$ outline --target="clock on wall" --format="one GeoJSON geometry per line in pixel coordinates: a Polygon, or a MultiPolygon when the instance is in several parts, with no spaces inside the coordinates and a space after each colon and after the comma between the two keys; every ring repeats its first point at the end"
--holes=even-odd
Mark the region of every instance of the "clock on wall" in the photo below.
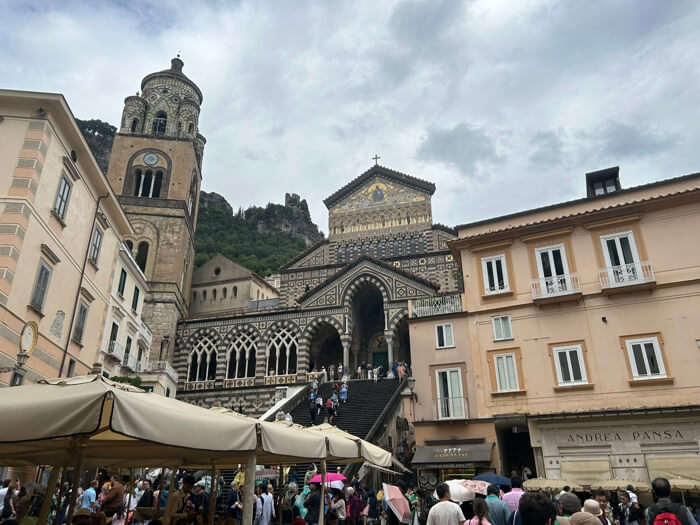
{"type": "Polygon", "coordinates": [[[158,161],[158,156],[154,153],[147,153],[144,157],[144,162],[149,165],[153,165],[157,163],[158,161]]]}
{"type": "Polygon", "coordinates": [[[35,321],[30,321],[25,324],[20,335],[20,339],[19,344],[21,352],[26,352],[27,354],[31,354],[36,346],[38,337],[38,327],[35,321]]]}

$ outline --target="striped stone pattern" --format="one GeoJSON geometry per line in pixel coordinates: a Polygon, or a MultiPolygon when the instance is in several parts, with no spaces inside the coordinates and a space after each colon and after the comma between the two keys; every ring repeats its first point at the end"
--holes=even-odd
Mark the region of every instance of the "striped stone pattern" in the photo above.
{"type": "Polygon", "coordinates": [[[17,198],[17,202],[9,202],[5,204],[0,213],[0,303],[7,304],[23,243],[31,216],[31,211],[28,204],[33,204],[53,134],[47,120],[29,120],[21,149],[19,151],[8,193],[8,197],[17,198]]]}

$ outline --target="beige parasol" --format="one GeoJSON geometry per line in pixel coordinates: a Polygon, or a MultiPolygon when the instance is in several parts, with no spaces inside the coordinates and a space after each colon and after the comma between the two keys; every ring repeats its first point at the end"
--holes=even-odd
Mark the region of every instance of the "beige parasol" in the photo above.
{"type": "Polygon", "coordinates": [[[594,490],[604,490],[617,491],[621,490],[624,491],[628,485],[633,485],[633,492],[638,493],[643,493],[652,491],[649,482],[617,479],[612,480],[602,481],[594,483],[591,483],[590,488],[594,490]]]}
{"type": "Polygon", "coordinates": [[[573,491],[578,492],[583,491],[583,487],[578,484],[577,483],[565,480],[540,478],[534,478],[528,480],[523,483],[523,488],[528,491],[550,490],[551,491],[561,491],[565,486],[569,486],[573,491]]]}

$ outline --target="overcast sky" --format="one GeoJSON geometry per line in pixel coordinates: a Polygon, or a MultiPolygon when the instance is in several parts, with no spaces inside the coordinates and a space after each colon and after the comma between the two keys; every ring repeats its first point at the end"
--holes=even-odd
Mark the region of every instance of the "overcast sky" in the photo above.
{"type": "Polygon", "coordinates": [[[185,73],[198,84],[204,95],[199,131],[206,137],[203,190],[221,192],[234,207],[283,201],[285,192],[295,192],[308,200],[314,221],[327,233],[327,212],[321,200],[370,167],[377,152],[383,165],[436,183],[433,212],[435,222],[453,225],[583,196],[585,172],[620,164],[623,187],[700,171],[700,11],[698,2],[669,0],[556,1],[552,0],[472,1],[346,1],[172,2],[164,0],[74,1],[1,1],[0,6],[0,87],[64,93],[77,118],[100,118],[118,126],[124,97],[135,92],[146,74],[169,67],[170,59],[181,49],[185,73]]]}

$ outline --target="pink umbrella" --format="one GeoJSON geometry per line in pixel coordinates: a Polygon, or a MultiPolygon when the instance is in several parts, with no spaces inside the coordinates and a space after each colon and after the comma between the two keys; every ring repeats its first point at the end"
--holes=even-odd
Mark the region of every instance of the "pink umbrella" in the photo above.
{"type": "Polygon", "coordinates": [[[475,493],[484,495],[487,494],[487,490],[489,483],[485,481],[473,480],[461,480],[461,485],[469,491],[475,493]]]}
{"type": "Polygon", "coordinates": [[[408,500],[406,498],[398,487],[396,486],[383,483],[384,499],[391,510],[399,519],[400,523],[404,523],[411,524],[411,512],[408,500]]]}
{"type": "MultiPolygon", "coordinates": [[[[327,483],[334,481],[345,481],[346,477],[340,473],[328,472],[330,473],[326,473],[325,479],[327,483]]],[[[321,474],[317,474],[311,478],[310,482],[315,483],[321,483],[322,479],[321,474]]]]}

